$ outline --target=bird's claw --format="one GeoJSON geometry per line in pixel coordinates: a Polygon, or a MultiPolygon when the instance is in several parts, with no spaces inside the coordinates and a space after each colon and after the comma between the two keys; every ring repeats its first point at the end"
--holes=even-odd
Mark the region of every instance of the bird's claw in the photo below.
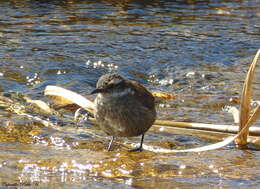
{"type": "Polygon", "coordinates": [[[135,148],[128,151],[129,152],[142,152],[144,149],[141,147],[137,147],[139,148],[135,148]]]}

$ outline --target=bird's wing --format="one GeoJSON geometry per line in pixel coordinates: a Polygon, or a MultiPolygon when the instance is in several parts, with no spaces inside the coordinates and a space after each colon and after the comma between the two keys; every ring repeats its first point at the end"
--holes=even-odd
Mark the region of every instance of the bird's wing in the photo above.
{"type": "Polygon", "coordinates": [[[129,80],[129,82],[134,83],[130,86],[132,86],[135,92],[134,96],[135,95],[136,95],[140,102],[146,107],[150,109],[153,109],[155,105],[154,104],[154,98],[152,94],[142,85],[139,83],[135,81],[129,80]],[[138,91],[140,92],[137,92],[138,91]]]}

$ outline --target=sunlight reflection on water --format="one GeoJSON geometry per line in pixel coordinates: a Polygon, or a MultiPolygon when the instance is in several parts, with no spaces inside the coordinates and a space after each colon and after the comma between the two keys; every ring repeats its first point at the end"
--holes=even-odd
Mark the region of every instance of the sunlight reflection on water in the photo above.
{"type": "MultiPolygon", "coordinates": [[[[158,118],[174,120],[226,124],[233,124],[233,118],[222,110],[226,105],[235,105],[229,100],[239,98],[244,77],[252,58],[259,46],[259,17],[257,1],[156,1],[113,1],[109,0],[99,1],[26,1],[11,0],[1,2],[0,35],[0,92],[9,97],[14,95],[12,106],[23,112],[27,104],[21,107],[17,106],[21,93],[32,98],[47,101],[43,95],[44,88],[48,85],[58,85],[85,95],[91,91],[100,75],[110,72],[117,72],[140,82],[153,91],[161,91],[185,95],[167,102],[160,102],[158,109],[158,118]],[[212,95],[207,98],[197,98],[197,94],[212,95]]],[[[86,124],[76,128],[69,112],[61,112],[62,115],[44,115],[31,107],[29,113],[36,116],[40,116],[56,123],[58,128],[45,128],[39,123],[14,114],[1,104],[0,115],[0,185],[13,187],[82,188],[168,188],[174,186],[182,188],[206,187],[233,188],[258,188],[259,152],[251,150],[240,150],[231,145],[221,150],[201,153],[162,154],[150,152],[136,153],[126,153],[130,143],[135,143],[139,138],[119,139],[116,145],[118,151],[111,153],[104,152],[108,142],[106,135],[95,127],[86,124]]],[[[154,145],[169,149],[183,149],[205,145],[227,137],[222,135],[205,137],[206,133],[182,133],[177,130],[164,129],[152,130],[147,133],[145,142],[149,145],[154,145]]],[[[254,86],[254,99],[258,100],[260,94],[258,83],[260,74],[256,74],[256,82],[254,86]]]]}

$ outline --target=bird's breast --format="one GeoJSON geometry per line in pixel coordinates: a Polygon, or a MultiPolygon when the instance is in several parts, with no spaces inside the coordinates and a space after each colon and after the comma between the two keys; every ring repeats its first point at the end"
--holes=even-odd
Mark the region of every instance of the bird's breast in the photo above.
{"type": "Polygon", "coordinates": [[[114,136],[137,136],[147,131],[153,123],[155,119],[156,114],[154,109],[150,109],[144,106],[135,95],[135,91],[131,89],[126,89],[117,93],[109,94],[105,94],[99,93],[95,100],[96,108],[95,113],[95,117],[101,129],[107,133],[114,136]]]}

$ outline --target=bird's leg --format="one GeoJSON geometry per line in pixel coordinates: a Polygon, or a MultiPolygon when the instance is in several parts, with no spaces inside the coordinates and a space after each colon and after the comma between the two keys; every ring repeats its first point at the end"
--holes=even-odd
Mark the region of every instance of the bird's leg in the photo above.
{"type": "Polygon", "coordinates": [[[140,146],[137,148],[131,149],[133,150],[129,150],[129,152],[142,152],[143,151],[143,147],[142,147],[144,139],[144,134],[142,134],[141,141],[140,142],[140,146]]]}
{"type": "Polygon", "coordinates": [[[112,137],[107,150],[110,151],[111,151],[112,145],[115,138],[113,135],[112,137]]]}

